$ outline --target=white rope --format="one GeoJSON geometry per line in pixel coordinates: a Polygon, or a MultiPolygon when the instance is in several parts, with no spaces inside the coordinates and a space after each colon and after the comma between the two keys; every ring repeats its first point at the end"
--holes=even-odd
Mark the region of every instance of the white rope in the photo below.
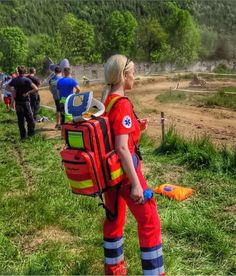
{"type": "Polygon", "coordinates": [[[56,108],[55,107],[44,105],[39,105],[42,107],[48,109],[54,110],[55,112],[56,108]]]}

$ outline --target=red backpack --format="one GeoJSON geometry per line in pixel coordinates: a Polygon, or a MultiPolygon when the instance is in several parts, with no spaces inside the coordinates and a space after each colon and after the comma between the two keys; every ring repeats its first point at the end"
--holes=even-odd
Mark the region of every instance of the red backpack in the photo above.
{"type": "Polygon", "coordinates": [[[67,147],[61,151],[62,160],[65,170],[72,192],[76,194],[91,196],[101,195],[106,190],[119,184],[126,176],[122,168],[119,157],[115,151],[113,145],[113,140],[111,136],[109,121],[107,116],[114,104],[123,97],[117,96],[111,100],[106,109],[106,114],[99,117],[92,117],[92,119],[75,123],[76,122],[71,122],[63,124],[63,129],[65,141],[67,147]]]}

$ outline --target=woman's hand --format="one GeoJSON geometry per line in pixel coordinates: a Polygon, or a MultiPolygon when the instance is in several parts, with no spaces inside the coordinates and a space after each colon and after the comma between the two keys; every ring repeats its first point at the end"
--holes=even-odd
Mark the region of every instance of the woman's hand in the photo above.
{"type": "Polygon", "coordinates": [[[142,188],[138,177],[134,166],[132,156],[130,152],[128,147],[128,143],[129,135],[127,134],[121,134],[123,135],[119,135],[115,136],[115,147],[116,151],[120,157],[122,166],[126,173],[132,186],[131,187],[130,197],[133,200],[138,204],[142,204],[144,198],[143,194],[143,190],[142,188]]]}
{"type": "Polygon", "coordinates": [[[145,119],[141,119],[139,120],[140,124],[140,130],[142,131],[147,129],[148,125],[148,120],[146,117],[145,119]]]}
{"type": "Polygon", "coordinates": [[[142,204],[143,200],[144,202],[143,190],[141,186],[140,187],[140,183],[139,185],[132,185],[131,189],[131,193],[130,194],[131,198],[136,202],[134,203],[141,204],[142,204]]]}

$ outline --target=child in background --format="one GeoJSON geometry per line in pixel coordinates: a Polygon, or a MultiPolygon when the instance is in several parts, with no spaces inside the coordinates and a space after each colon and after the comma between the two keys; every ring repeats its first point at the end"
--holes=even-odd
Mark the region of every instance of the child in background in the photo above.
{"type": "Polygon", "coordinates": [[[2,85],[3,93],[3,99],[6,106],[7,112],[10,112],[11,111],[12,97],[12,93],[6,89],[7,84],[11,81],[11,76],[7,76],[4,81],[2,85]]]}

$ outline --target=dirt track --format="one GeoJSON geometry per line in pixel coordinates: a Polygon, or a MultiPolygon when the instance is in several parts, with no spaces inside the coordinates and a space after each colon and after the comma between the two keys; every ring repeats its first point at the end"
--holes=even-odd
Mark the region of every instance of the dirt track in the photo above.
{"type": "MultiPolygon", "coordinates": [[[[172,125],[183,135],[188,137],[201,136],[206,134],[217,144],[223,144],[236,145],[236,112],[225,108],[208,108],[199,106],[199,103],[190,102],[186,101],[177,103],[161,103],[154,98],[161,93],[169,93],[170,89],[175,93],[174,89],[177,85],[177,81],[171,81],[163,77],[153,77],[151,78],[145,78],[136,81],[135,86],[132,92],[128,92],[127,94],[131,99],[134,104],[137,114],[141,117],[149,119],[149,126],[147,132],[151,137],[160,140],[161,133],[160,116],[161,111],[165,112],[166,122],[166,128],[172,125]]],[[[218,87],[227,86],[236,86],[236,81],[211,81],[208,88],[212,90],[218,87]]],[[[45,90],[40,91],[42,104],[47,105],[52,105],[53,103],[50,93],[45,90]]],[[[102,90],[103,86],[100,84],[87,87],[83,87],[83,91],[90,90],[94,91],[95,97],[99,98],[102,90]]],[[[179,81],[179,88],[185,89],[188,88],[189,81],[179,81]]],[[[52,136],[53,132],[51,131],[49,135],[52,136]]]]}

